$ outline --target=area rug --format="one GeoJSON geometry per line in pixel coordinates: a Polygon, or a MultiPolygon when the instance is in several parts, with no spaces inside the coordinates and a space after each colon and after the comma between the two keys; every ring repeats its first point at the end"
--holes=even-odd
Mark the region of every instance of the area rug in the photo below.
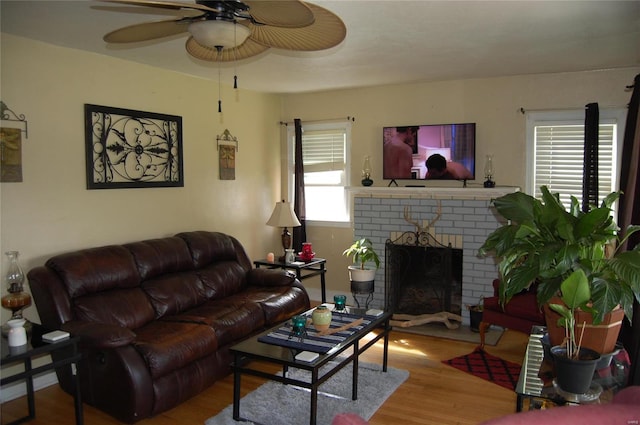
{"type": "MultiPolygon", "coordinates": [[[[404,332],[430,336],[478,344],[480,343],[480,334],[471,330],[468,325],[463,325],[456,329],[449,329],[441,323],[430,323],[428,324],[404,328],[400,327],[393,327],[393,332],[404,332]]],[[[505,331],[501,328],[492,325],[485,335],[485,345],[496,346],[504,332],[505,331]]]]}
{"type": "MultiPolygon", "coordinates": [[[[381,371],[381,365],[360,362],[358,380],[358,400],[351,400],[352,380],[352,365],[347,365],[318,388],[317,425],[330,425],[335,414],[350,412],[355,413],[368,420],[384,402],[409,376],[409,371],[389,367],[386,373],[381,371]]],[[[232,416],[233,406],[229,405],[222,412],[206,421],[205,425],[255,424],[260,425],[293,425],[308,424],[310,420],[310,390],[290,385],[269,381],[240,400],[240,416],[249,422],[234,421],[232,416]]],[[[309,372],[293,369],[289,369],[289,377],[309,381],[309,372]]]]}
{"type": "Polygon", "coordinates": [[[443,360],[443,363],[447,364],[453,367],[504,387],[511,390],[515,389],[519,376],[521,365],[499,358],[488,353],[478,346],[474,351],[469,354],[447,360],[443,360]]]}

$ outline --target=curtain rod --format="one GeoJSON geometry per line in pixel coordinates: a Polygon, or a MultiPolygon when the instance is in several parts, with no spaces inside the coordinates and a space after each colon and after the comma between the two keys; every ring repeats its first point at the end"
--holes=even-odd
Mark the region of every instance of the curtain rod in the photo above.
{"type": "MultiPolygon", "coordinates": [[[[518,108],[518,112],[524,115],[527,112],[538,112],[561,111],[567,111],[572,110],[586,109],[586,104],[585,106],[575,107],[554,108],[534,109],[526,109],[523,107],[518,108]]],[[[604,109],[615,109],[628,108],[628,104],[626,105],[617,105],[599,106],[599,108],[604,109]]]]}
{"type": "MultiPolygon", "coordinates": [[[[302,121],[303,124],[315,124],[333,122],[342,120],[346,119],[341,117],[341,118],[328,119],[320,120],[302,121]]],[[[293,121],[285,122],[280,120],[279,124],[284,126],[293,125],[293,121]]],[[[355,122],[355,117],[348,116],[347,115],[346,120],[347,121],[355,122]]]]}

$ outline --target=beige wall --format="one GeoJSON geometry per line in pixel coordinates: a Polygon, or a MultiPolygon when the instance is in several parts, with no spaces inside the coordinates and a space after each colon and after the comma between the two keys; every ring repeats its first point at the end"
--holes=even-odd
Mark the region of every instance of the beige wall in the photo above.
{"type": "MultiPolygon", "coordinates": [[[[278,230],[264,225],[280,196],[280,100],[279,96],[242,91],[236,95],[228,85],[223,87],[223,116],[217,113],[217,83],[111,58],[58,47],[2,34],[1,81],[1,99],[16,113],[24,114],[28,121],[28,139],[23,138],[23,183],[1,183],[1,227],[0,250],[19,250],[24,271],[41,264],[52,255],[80,248],[166,236],[189,230],[215,230],[232,234],[242,242],[251,258],[263,257],[278,244],[278,230]],[[86,190],[83,107],[87,103],[183,116],[184,188],[86,190]],[[216,136],[228,128],[239,140],[236,165],[236,181],[219,181],[216,136]]],[[[25,315],[36,320],[35,308],[30,307],[25,315]]],[[[7,259],[2,258],[2,285],[7,259]]],[[[7,320],[9,313],[2,308],[2,323],[7,320]]]]}
{"type": "MultiPolygon", "coordinates": [[[[360,186],[363,157],[370,154],[373,174],[374,186],[386,186],[389,182],[382,179],[382,126],[472,122],[477,122],[476,183],[481,185],[485,154],[494,154],[495,179],[498,185],[525,187],[525,117],[519,110],[579,108],[590,102],[598,102],[601,108],[613,106],[624,107],[629,101],[631,93],[624,90],[640,71],[638,67],[629,69],[591,72],[517,76],[511,77],[400,85],[283,96],[283,119],[290,120],[297,117],[307,121],[337,118],[356,117],[352,127],[351,182],[352,186],[360,186]]],[[[318,256],[327,258],[329,292],[348,292],[347,260],[340,255],[353,238],[353,230],[341,228],[308,227],[307,234],[318,256]]],[[[458,182],[429,182],[428,185],[449,186],[461,186],[458,182]]]]}
{"type": "MultiPolygon", "coordinates": [[[[199,229],[223,230],[239,238],[252,258],[263,257],[267,251],[278,251],[280,231],[264,225],[276,201],[283,197],[285,153],[283,131],[276,123],[299,117],[304,121],[356,117],[352,130],[352,184],[358,187],[363,156],[371,155],[375,186],[387,186],[381,175],[381,128],[386,125],[473,122],[478,124],[477,166],[480,174],[486,153],[493,153],[498,185],[525,186],[525,118],[518,109],[551,109],[580,107],[592,101],[604,106],[625,106],[631,94],[624,91],[640,68],[620,70],[412,84],[278,96],[242,91],[236,96],[228,85],[223,85],[223,116],[217,114],[217,83],[136,64],[63,48],[2,34],[1,97],[14,111],[25,114],[29,122],[29,138],[23,141],[24,182],[0,184],[1,251],[20,250],[25,270],[43,263],[50,255],[74,249],[168,235],[184,230],[199,229]],[[85,190],[83,104],[89,103],[179,115],[183,117],[185,188],[110,190],[85,190]],[[219,181],[215,137],[227,127],[240,141],[235,181],[219,181]]],[[[352,228],[309,227],[307,236],[318,256],[327,258],[329,295],[348,292],[347,259],[340,254],[353,240],[352,228]]],[[[314,299],[319,299],[319,278],[304,281],[314,299]]],[[[26,316],[36,318],[34,309],[30,308],[26,316]]],[[[8,312],[2,311],[2,321],[6,320],[8,312]]]]}

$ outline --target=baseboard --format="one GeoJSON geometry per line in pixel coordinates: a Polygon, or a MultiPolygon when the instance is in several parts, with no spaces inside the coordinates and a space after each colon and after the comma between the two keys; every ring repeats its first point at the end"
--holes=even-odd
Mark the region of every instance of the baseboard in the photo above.
{"type": "MultiPolygon", "coordinates": [[[[2,390],[0,393],[0,404],[26,395],[26,383],[22,381],[3,386],[2,390]]],[[[41,375],[36,376],[33,381],[34,385],[34,390],[36,391],[58,383],[56,375],[54,371],[50,371],[41,375]]]]}

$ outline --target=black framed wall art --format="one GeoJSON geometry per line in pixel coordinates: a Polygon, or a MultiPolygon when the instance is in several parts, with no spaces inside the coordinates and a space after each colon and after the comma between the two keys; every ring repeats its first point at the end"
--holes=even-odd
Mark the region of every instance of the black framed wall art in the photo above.
{"type": "Polygon", "coordinates": [[[182,157],[182,117],[170,115],[88,104],[85,104],[85,132],[87,189],[171,187],[184,187],[182,157]]]}

